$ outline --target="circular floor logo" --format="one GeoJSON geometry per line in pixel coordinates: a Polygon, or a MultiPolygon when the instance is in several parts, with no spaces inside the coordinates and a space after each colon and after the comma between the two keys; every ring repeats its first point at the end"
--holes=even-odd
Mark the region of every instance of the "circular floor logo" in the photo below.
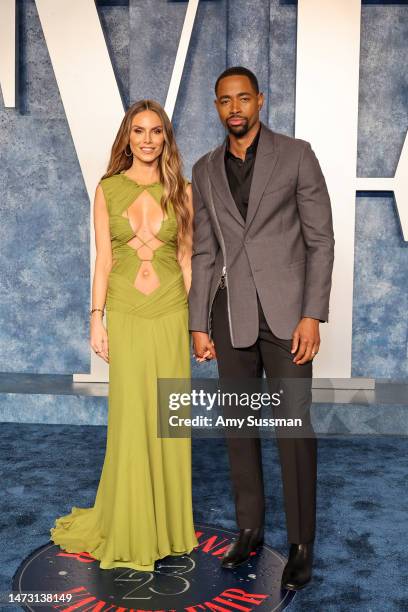
{"type": "Polygon", "coordinates": [[[37,612],[45,609],[84,612],[250,612],[254,611],[267,612],[282,610],[288,606],[296,593],[281,589],[281,576],[286,559],[265,544],[252,554],[249,562],[233,570],[222,569],[220,565],[221,557],[235,536],[234,532],[209,526],[196,525],[196,533],[199,544],[190,555],[171,557],[158,561],[154,572],[143,572],[124,567],[110,570],[100,570],[98,561],[87,553],[67,553],[52,543],[43,546],[35,551],[21,564],[13,578],[13,591],[16,601],[23,609],[37,612]],[[45,605],[37,603],[46,592],[53,599],[45,605]],[[18,602],[18,593],[27,598],[18,602]]]}

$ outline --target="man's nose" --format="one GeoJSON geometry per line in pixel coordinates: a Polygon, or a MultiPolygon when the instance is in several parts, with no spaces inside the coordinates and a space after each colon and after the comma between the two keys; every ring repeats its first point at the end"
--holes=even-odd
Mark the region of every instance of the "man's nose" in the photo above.
{"type": "Polygon", "coordinates": [[[232,107],[231,109],[233,113],[236,113],[240,111],[240,103],[239,99],[233,99],[232,102],[232,107]]]}

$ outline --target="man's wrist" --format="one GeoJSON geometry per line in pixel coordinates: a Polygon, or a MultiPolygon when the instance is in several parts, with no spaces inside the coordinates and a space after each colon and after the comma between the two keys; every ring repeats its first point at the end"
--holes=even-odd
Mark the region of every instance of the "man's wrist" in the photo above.
{"type": "Polygon", "coordinates": [[[308,315],[302,315],[302,319],[308,319],[319,322],[322,322],[322,320],[317,317],[315,317],[308,315]]]}

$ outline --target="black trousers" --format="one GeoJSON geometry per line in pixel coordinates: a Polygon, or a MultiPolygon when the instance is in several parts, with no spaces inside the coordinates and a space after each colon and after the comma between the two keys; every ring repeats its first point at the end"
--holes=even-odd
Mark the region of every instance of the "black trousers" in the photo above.
{"type": "MultiPolygon", "coordinates": [[[[259,324],[259,335],[257,341],[250,347],[237,349],[232,347],[229,330],[227,303],[227,289],[219,289],[213,303],[212,314],[212,327],[220,378],[261,378],[264,370],[268,379],[286,378],[298,378],[309,379],[311,389],[312,361],[299,366],[294,364],[291,352],[291,340],[278,338],[270,331],[258,298],[259,324]]],[[[315,535],[317,458],[317,442],[309,419],[305,425],[308,437],[277,437],[281,468],[288,539],[289,543],[306,543],[312,541],[315,535]]],[[[258,527],[264,524],[265,506],[261,449],[261,441],[259,437],[245,438],[227,437],[227,443],[238,527],[241,529],[258,527]]],[[[306,409],[309,418],[310,400],[306,409]]],[[[306,406],[302,406],[303,414],[306,406]]]]}

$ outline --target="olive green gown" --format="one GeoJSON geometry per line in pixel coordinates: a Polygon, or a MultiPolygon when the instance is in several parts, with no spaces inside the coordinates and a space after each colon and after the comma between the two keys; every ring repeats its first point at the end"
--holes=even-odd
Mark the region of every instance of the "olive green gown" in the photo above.
{"type": "Polygon", "coordinates": [[[137,250],[127,243],[137,236],[125,214],[145,189],[159,204],[163,188],[161,184],[140,185],[122,173],[100,181],[108,208],[113,257],[113,266],[109,275],[106,305],[106,314],[109,348],[109,387],[107,439],[106,452],[94,506],[90,508],[72,507],[71,513],[56,519],[55,526],[50,531],[52,541],[67,552],[87,552],[100,561],[100,569],[123,567],[152,571],[156,560],[169,555],[188,553],[198,544],[193,524],[191,488],[191,440],[187,438],[161,438],[157,436],[157,378],[190,378],[190,360],[187,297],[181,269],[177,259],[177,221],[171,204],[156,236],[162,243],[153,250],[146,246],[137,250]],[[140,253],[148,259],[161,285],[148,294],[135,288],[134,282],[142,264],[140,253]]]}

